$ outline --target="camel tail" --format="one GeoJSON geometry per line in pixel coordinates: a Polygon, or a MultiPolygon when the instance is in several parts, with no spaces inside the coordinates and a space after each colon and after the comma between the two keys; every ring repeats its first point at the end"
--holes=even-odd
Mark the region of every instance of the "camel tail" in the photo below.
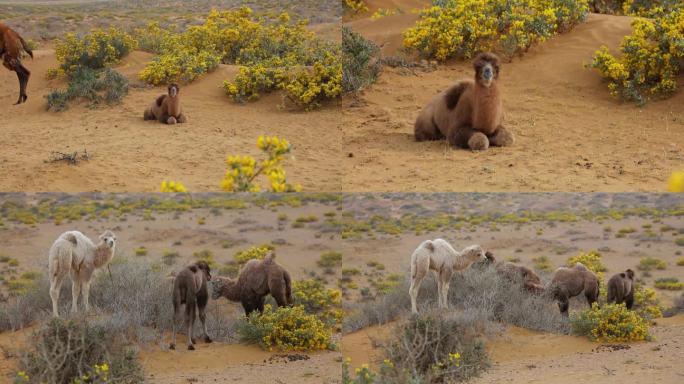
{"type": "Polygon", "coordinates": [[[26,41],[20,36],[19,36],[23,49],[27,52],[32,59],[34,58],[33,53],[26,41]]]}
{"type": "Polygon", "coordinates": [[[288,305],[292,305],[293,303],[292,294],[291,283],[291,279],[289,274],[286,270],[283,276],[285,283],[285,290],[286,298],[288,305]]]}

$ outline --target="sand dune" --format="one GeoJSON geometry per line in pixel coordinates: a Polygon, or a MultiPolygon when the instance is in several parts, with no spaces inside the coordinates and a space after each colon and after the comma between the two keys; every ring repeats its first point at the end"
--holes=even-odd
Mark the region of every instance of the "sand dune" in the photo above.
{"type": "MultiPolygon", "coordinates": [[[[684,93],[680,91],[670,99],[649,102],[643,109],[631,104],[622,104],[610,97],[605,84],[596,73],[583,67],[603,43],[614,50],[631,30],[629,17],[590,14],[587,22],[532,49],[523,56],[503,65],[501,78],[504,89],[504,124],[517,134],[518,144],[511,148],[494,148],[482,153],[450,149],[445,142],[417,143],[413,141],[413,122],[421,107],[437,93],[459,79],[472,77],[470,62],[452,62],[438,66],[433,72],[386,68],[378,82],[365,92],[360,100],[348,100],[344,109],[345,128],[343,141],[345,154],[343,191],[380,191],[390,189],[399,191],[663,191],[670,172],[681,167],[684,141],[684,93]]],[[[401,33],[415,23],[418,16],[410,12],[410,4],[403,13],[371,21],[368,12],[348,22],[351,27],[380,45],[384,55],[396,55],[401,47],[401,33]]],[[[380,1],[370,3],[387,9],[396,2],[380,1]]]]}

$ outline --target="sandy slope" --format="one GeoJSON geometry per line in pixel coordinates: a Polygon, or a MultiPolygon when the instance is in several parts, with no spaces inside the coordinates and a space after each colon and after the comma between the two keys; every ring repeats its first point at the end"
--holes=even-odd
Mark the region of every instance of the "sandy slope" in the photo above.
{"type": "MultiPolygon", "coordinates": [[[[338,113],[334,104],[313,112],[295,112],[283,110],[280,94],[268,95],[258,102],[242,105],[231,103],[221,88],[223,80],[233,78],[237,68],[223,65],[214,72],[181,89],[182,103],[190,123],[171,127],[141,120],[143,111],[165,88],[133,88],[121,105],[93,110],[82,106],[75,106],[62,113],[45,112],[44,95],[61,84],[44,78],[47,69],[57,64],[52,49],[37,50],[35,60],[26,59],[26,65],[33,73],[29,83],[27,105],[13,106],[19,93],[15,73],[0,69],[0,103],[3,113],[0,132],[0,191],[100,191],[117,192],[156,191],[163,179],[181,180],[192,191],[217,191],[225,170],[225,157],[231,154],[259,155],[255,141],[260,134],[275,135],[286,138],[294,145],[293,153],[284,166],[291,182],[300,183],[307,191],[335,191],[341,188],[336,158],[341,152],[341,138],[338,113]],[[52,151],[76,151],[86,148],[93,158],[76,166],[45,163],[52,151]]],[[[137,75],[151,56],[141,52],[133,52],[118,68],[138,85],[137,75]]]]}
{"type": "MultiPolygon", "coordinates": [[[[360,100],[348,100],[344,109],[345,130],[343,142],[345,154],[343,191],[354,191],[488,191],[663,191],[670,172],[682,166],[684,138],[684,92],[679,92],[669,100],[649,102],[643,109],[631,104],[621,104],[611,98],[599,76],[583,67],[602,43],[615,50],[624,35],[630,33],[630,18],[592,14],[585,23],[532,49],[523,56],[503,65],[501,77],[505,111],[504,122],[517,136],[518,144],[510,149],[495,148],[482,153],[450,149],[444,142],[418,143],[413,141],[413,122],[421,107],[437,93],[458,79],[472,76],[469,62],[459,62],[440,65],[433,72],[400,70],[386,67],[378,82],[365,92],[360,100]]],[[[347,22],[352,28],[380,44],[385,55],[396,55],[401,45],[401,33],[415,23],[417,15],[410,12],[420,2],[412,1],[402,7],[404,13],[371,21],[368,13],[347,22]]],[[[371,1],[371,8],[391,8],[403,2],[371,1]]]]}

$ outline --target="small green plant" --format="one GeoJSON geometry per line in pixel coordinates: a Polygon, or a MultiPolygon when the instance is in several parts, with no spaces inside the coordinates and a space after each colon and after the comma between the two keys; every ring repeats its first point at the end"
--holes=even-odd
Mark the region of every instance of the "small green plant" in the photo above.
{"type": "Polygon", "coordinates": [[[667,290],[671,290],[675,291],[684,289],[684,282],[679,282],[678,278],[670,277],[668,278],[660,278],[655,281],[655,287],[659,289],[667,290]]]}
{"type": "Polygon", "coordinates": [[[142,246],[140,247],[135,249],[135,251],[134,251],[136,256],[146,256],[148,253],[148,251],[146,247],[142,246]]]}
{"type": "Polygon", "coordinates": [[[333,251],[329,251],[322,254],[317,262],[318,266],[324,268],[340,268],[342,265],[342,254],[338,252],[333,251]]]}
{"type": "Polygon", "coordinates": [[[532,260],[535,269],[539,270],[540,271],[551,271],[553,268],[550,258],[548,256],[542,255],[543,256],[534,257],[532,260]]]}
{"type": "Polygon", "coordinates": [[[178,252],[176,251],[165,250],[162,255],[162,262],[167,265],[171,265],[175,264],[177,260],[180,256],[178,252]]]}
{"type": "Polygon", "coordinates": [[[667,263],[663,260],[657,258],[649,257],[645,257],[640,259],[639,265],[636,267],[640,270],[645,271],[650,271],[654,269],[661,270],[665,270],[667,267],[667,263]]]}
{"type": "Polygon", "coordinates": [[[681,257],[677,260],[676,265],[680,266],[684,266],[684,257],[681,257]]]}
{"type": "Polygon", "coordinates": [[[349,26],[342,26],[342,48],[343,68],[342,85],[344,93],[356,92],[360,91],[367,87],[376,81],[381,71],[380,50],[376,44],[366,39],[361,35],[355,32],[349,26]]]}

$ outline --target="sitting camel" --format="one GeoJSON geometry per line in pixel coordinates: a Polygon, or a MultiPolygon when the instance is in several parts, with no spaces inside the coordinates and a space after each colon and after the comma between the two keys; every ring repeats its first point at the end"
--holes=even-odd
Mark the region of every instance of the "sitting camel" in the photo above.
{"type": "Polygon", "coordinates": [[[100,242],[96,245],[80,231],[68,231],[61,234],[49,249],[49,264],[50,296],[52,301],[53,313],[55,317],[59,317],[58,308],[59,295],[62,283],[67,274],[70,274],[72,282],[72,303],[71,312],[76,312],[78,308],[77,301],[82,292],[85,310],[89,312],[89,294],[91,281],[94,271],[107,265],[114,256],[116,237],[113,232],[107,230],[99,236],[100,242]]]}
{"type": "Polygon", "coordinates": [[[275,253],[271,251],[263,260],[249,260],[243,267],[237,279],[222,278],[217,277],[212,287],[212,299],[223,297],[229,300],[241,303],[247,315],[257,310],[263,313],[265,296],[269,294],[275,299],[278,306],[290,306],[293,302],[291,292],[291,279],[289,273],[281,266],[274,261],[275,253]]]}
{"type": "Polygon", "coordinates": [[[512,282],[522,282],[523,288],[529,292],[537,294],[540,294],[544,292],[544,288],[538,275],[528,268],[524,266],[505,261],[503,262],[497,262],[495,257],[491,252],[487,251],[486,256],[489,263],[493,264],[497,272],[512,282]]]}
{"type": "Polygon", "coordinates": [[[578,262],[572,267],[561,267],[556,270],[552,279],[546,290],[557,300],[561,314],[567,316],[569,308],[569,299],[582,293],[583,291],[590,307],[598,300],[599,292],[599,281],[596,275],[582,264],[578,262]]]}
{"type": "Polygon", "coordinates": [[[486,260],[485,251],[478,245],[474,245],[467,247],[458,253],[447,241],[440,239],[434,240],[427,240],[421,243],[411,256],[411,283],[409,291],[411,299],[412,312],[417,314],[417,296],[422,281],[427,274],[429,270],[435,271],[438,277],[438,292],[439,308],[448,308],[447,300],[450,281],[454,271],[463,271],[476,261],[486,260]]]}
{"type": "Polygon", "coordinates": [[[195,342],[193,335],[194,324],[196,319],[196,310],[198,310],[203,329],[205,342],[211,343],[212,341],[208,334],[206,323],[206,306],[208,302],[208,295],[207,282],[211,280],[210,266],[204,261],[199,261],[181,270],[174,278],[173,289],[173,304],[174,310],[172,343],[170,345],[170,349],[175,349],[176,339],[176,324],[180,315],[181,305],[185,305],[185,316],[184,323],[187,330],[187,350],[195,350],[194,346],[195,342]]]}

